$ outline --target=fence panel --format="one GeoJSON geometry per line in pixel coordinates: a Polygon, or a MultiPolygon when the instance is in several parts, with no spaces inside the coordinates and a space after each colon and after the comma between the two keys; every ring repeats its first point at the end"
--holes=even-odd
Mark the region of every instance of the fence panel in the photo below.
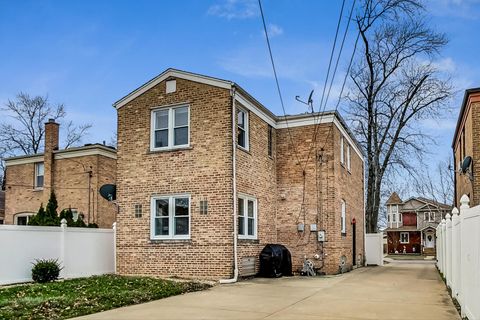
{"type": "Polygon", "coordinates": [[[48,227],[5,225],[0,225],[0,281],[0,285],[31,281],[31,273],[32,263],[37,259],[58,259],[63,269],[60,276],[64,278],[69,278],[102,274],[115,272],[114,235],[114,229],[91,229],[69,228],[64,225],[60,227],[48,227]]]}
{"type": "Polygon", "coordinates": [[[383,233],[367,233],[365,240],[365,245],[366,265],[376,265],[383,266],[383,233]]]}

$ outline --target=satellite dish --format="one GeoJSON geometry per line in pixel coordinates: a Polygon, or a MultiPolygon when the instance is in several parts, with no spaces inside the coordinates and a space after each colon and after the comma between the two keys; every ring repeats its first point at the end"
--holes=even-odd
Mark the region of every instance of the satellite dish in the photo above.
{"type": "Polygon", "coordinates": [[[116,185],[110,184],[105,184],[99,189],[99,193],[100,193],[102,197],[109,201],[110,201],[116,200],[116,185]]]}
{"type": "Polygon", "coordinates": [[[470,166],[472,162],[472,157],[470,156],[466,156],[468,157],[465,157],[461,165],[461,171],[462,173],[466,173],[470,167],[470,166]]]}

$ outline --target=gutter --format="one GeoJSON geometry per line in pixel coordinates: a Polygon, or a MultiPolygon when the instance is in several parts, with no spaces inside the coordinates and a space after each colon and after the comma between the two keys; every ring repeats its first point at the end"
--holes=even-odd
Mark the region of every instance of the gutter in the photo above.
{"type": "Polygon", "coordinates": [[[229,279],[222,279],[218,282],[221,284],[229,284],[237,282],[239,273],[238,266],[238,245],[237,206],[236,170],[236,137],[235,133],[236,129],[236,112],[235,95],[236,93],[234,84],[232,86],[231,92],[232,100],[232,152],[233,186],[233,190],[232,194],[233,200],[233,233],[234,269],[234,273],[233,278],[229,279]]]}

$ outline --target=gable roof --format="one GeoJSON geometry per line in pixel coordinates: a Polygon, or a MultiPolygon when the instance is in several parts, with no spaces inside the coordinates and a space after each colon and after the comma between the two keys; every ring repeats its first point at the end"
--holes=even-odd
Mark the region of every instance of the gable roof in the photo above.
{"type": "Polygon", "coordinates": [[[232,81],[208,76],[172,68],[168,68],[157,76],[148,81],[112,104],[118,110],[133,100],[168,78],[178,78],[222,88],[231,90],[234,89],[238,91],[237,99],[240,103],[245,104],[252,109],[262,119],[275,128],[279,129],[289,127],[319,124],[319,118],[322,122],[333,122],[342,133],[346,135],[355,152],[356,152],[364,163],[365,154],[360,144],[346,124],[344,120],[337,111],[327,111],[315,113],[308,113],[293,115],[277,116],[257,100],[239,85],[232,81]]]}
{"type": "Polygon", "coordinates": [[[459,131],[461,126],[464,113],[467,105],[468,99],[471,94],[480,93],[480,87],[476,87],[478,88],[473,88],[465,90],[464,96],[461,107],[460,112],[458,117],[455,131],[452,142],[452,148],[455,148],[455,143],[458,137],[459,131]]]}
{"type": "Polygon", "coordinates": [[[390,196],[386,203],[386,205],[395,204],[402,204],[402,201],[398,194],[395,192],[393,192],[390,196]]]}

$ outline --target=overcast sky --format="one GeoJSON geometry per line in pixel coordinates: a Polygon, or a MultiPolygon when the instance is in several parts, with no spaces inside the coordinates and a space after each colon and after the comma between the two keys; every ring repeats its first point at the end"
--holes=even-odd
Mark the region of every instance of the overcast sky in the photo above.
{"type": "MultiPolygon", "coordinates": [[[[69,118],[78,123],[90,122],[94,126],[84,142],[109,141],[116,127],[116,113],[111,105],[115,101],[166,69],[172,67],[234,81],[238,83],[276,114],[283,115],[276,90],[256,0],[154,1],[0,1],[0,101],[2,105],[21,91],[36,95],[49,95],[50,101],[66,103],[69,118]]],[[[318,103],[341,5],[341,1],[317,1],[263,0],[274,55],[288,114],[306,112],[305,106],[295,101],[296,94],[305,97],[315,88],[314,100],[318,103]]],[[[445,71],[452,74],[458,93],[452,104],[455,112],[446,115],[441,121],[425,121],[423,126],[438,138],[439,146],[432,149],[432,160],[445,158],[451,153],[450,146],[463,92],[466,88],[480,86],[480,73],[478,32],[480,25],[480,0],[433,0],[428,2],[429,23],[438,30],[447,33],[450,43],[436,62],[445,71]]],[[[342,61],[327,109],[333,109],[349,55],[352,49],[353,28],[347,40],[342,61]]],[[[351,0],[346,0],[346,7],[350,8],[351,0]]]]}

